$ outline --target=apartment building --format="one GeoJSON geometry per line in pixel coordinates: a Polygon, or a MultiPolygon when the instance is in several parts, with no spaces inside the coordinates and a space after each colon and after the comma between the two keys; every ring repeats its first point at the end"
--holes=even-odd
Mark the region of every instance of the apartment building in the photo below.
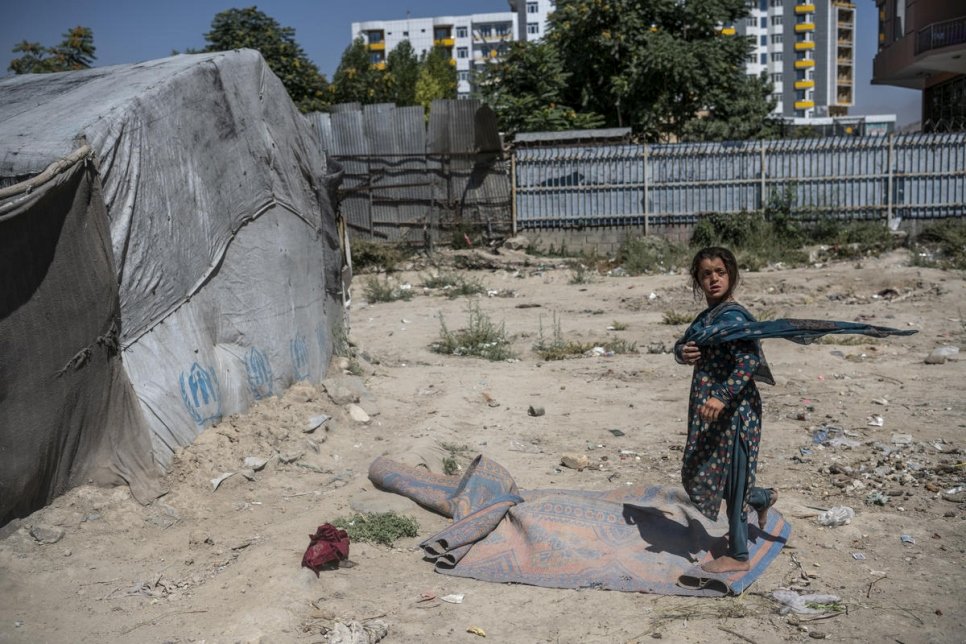
{"type": "Polygon", "coordinates": [[[749,5],[749,17],[723,29],[725,35],[737,34],[753,38],[756,46],[745,65],[747,73],[755,75],[766,73],[774,85],[775,114],[784,118],[805,121],[816,118],[845,116],[854,103],[855,29],[855,9],[853,4],[845,0],[753,0],[749,5]]]}
{"type": "Polygon", "coordinates": [[[922,127],[924,131],[966,130],[966,0],[876,0],[879,28],[878,38],[879,42],[878,51],[873,61],[873,84],[884,84],[922,90],[922,127]]]}
{"type": "Polygon", "coordinates": [[[353,22],[351,28],[353,39],[362,37],[367,44],[372,64],[379,66],[384,65],[388,53],[404,40],[408,40],[418,56],[427,53],[436,45],[446,48],[456,69],[458,78],[458,98],[468,98],[472,91],[472,71],[478,67],[503,55],[509,43],[517,39],[518,28],[516,12],[498,12],[493,13],[380,21],[353,22]]]}

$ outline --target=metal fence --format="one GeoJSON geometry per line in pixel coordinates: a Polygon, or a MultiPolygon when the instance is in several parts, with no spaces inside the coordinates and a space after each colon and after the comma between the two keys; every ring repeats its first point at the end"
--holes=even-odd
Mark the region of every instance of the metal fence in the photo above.
{"type": "Polygon", "coordinates": [[[966,133],[940,134],[655,145],[628,144],[522,147],[514,151],[513,193],[515,230],[585,226],[641,226],[646,231],[651,224],[693,223],[703,213],[761,210],[775,197],[787,198],[794,213],[805,218],[826,215],[849,219],[882,219],[894,227],[902,219],[928,219],[966,215],[966,133]]]}
{"type": "Polygon", "coordinates": [[[364,238],[423,244],[449,233],[465,230],[496,236],[507,233],[511,227],[510,181],[493,112],[477,100],[433,101],[428,125],[422,107],[397,107],[391,104],[366,105],[346,104],[335,106],[332,113],[315,113],[313,118],[328,155],[344,167],[344,176],[339,193],[340,211],[353,234],[364,238]]]}

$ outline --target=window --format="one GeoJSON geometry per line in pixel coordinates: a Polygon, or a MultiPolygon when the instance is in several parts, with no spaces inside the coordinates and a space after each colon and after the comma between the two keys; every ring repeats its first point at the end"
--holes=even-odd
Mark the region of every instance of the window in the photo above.
{"type": "Polygon", "coordinates": [[[539,34],[539,23],[533,22],[527,24],[527,34],[539,34]]]}
{"type": "Polygon", "coordinates": [[[759,61],[762,65],[766,64],[768,59],[768,55],[764,53],[763,53],[761,54],[760,55],[760,61],[759,61]]]}
{"type": "Polygon", "coordinates": [[[458,47],[456,51],[458,59],[464,59],[468,58],[468,47],[458,47]]]}
{"type": "Polygon", "coordinates": [[[783,53],[779,51],[780,52],[774,52],[771,54],[771,58],[772,62],[782,62],[783,58],[783,53]]]}
{"type": "Polygon", "coordinates": [[[526,7],[527,13],[532,14],[538,13],[539,9],[539,5],[538,2],[527,2],[526,7]]]}
{"type": "Polygon", "coordinates": [[[781,15],[777,15],[772,17],[772,25],[774,26],[778,26],[783,24],[783,16],[781,15]]]}
{"type": "Polygon", "coordinates": [[[752,54],[748,57],[747,62],[749,64],[755,64],[757,59],[756,54],[752,54]]]}
{"type": "Polygon", "coordinates": [[[496,26],[496,34],[500,36],[505,36],[510,34],[511,29],[510,25],[506,24],[496,26]]]}
{"type": "Polygon", "coordinates": [[[383,40],[383,31],[369,31],[367,34],[368,39],[368,43],[372,44],[382,42],[383,40]]]}
{"type": "Polygon", "coordinates": [[[465,38],[468,36],[468,32],[467,27],[457,27],[456,30],[456,37],[459,38],[465,38]]]}
{"type": "Polygon", "coordinates": [[[403,36],[406,38],[410,37],[409,36],[409,31],[403,31],[403,36]]]}
{"type": "Polygon", "coordinates": [[[480,35],[484,37],[488,37],[492,35],[492,27],[489,25],[485,25],[487,26],[484,26],[479,29],[480,35]]]}
{"type": "Polygon", "coordinates": [[[773,35],[772,36],[772,43],[775,44],[782,44],[783,42],[783,34],[775,34],[773,35]]]}
{"type": "Polygon", "coordinates": [[[782,73],[772,73],[771,75],[771,79],[773,83],[778,84],[776,83],[781,83],[783,79],[782,73]]]}
{"type": "Polygon", "coordinates": [[[442,27],[434,29],[434,39],[438,40],[451,38],[451,31],[449,27],[442,27]]]}
{"type": "Polygon", "coordinates": [[[766,35],[761,35],[760,38],[760,45],[765,46],[768,44],[768,36],[766,35]]]}
{"type": "Polygon", "coordinates": [[[458,79],[461,81],[468,81],[469,79],[469,71],[459,71],[458,74],[458,79]]]}
{"type": "Polygon", "coordinates": [[[767,28],[768,24],[768,18],[766,17],[761,17],[759,23],[759,27],[765,29],[763,28],[767,28]]]}
{"type": "Polygon", "coordinates": [[[783,6],[783,0],[770,0],[770,6],[774,8],[779,8],[783,6]]]}

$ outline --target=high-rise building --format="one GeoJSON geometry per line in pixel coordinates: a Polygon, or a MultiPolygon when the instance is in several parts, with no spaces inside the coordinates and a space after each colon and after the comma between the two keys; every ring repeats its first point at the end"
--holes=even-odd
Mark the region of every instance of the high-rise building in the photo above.
{"type": "Polygon", "coordinates": [[[766,73],[774,85],[775,115],[804,121],[815,117],[845,116],[854,103],[855,23],[855,5],[845,0],[749,0],[749,15],[732,27],[725,27],[722,33],[743,35],[754,39],[755,47],[746,62],[746,72],[755,75],[766,73]]]}
{"type": "Polygon", "coordinates": [[[442,46],[448,50],[458,75],[458,98],[468,98],[472,91],[472,71],[485,63],[499,58],[507,49],[508,43],[517,39],[517,14],[510,12],[424,18],[410,18],[398,20],[355,22],[351,25],[353,39],[362,37],[368,47],[371,62],[379,67],[385,64],[387,54],[404,40],[408,40],[418,56],[428,53],[435,46],[442,46]]]}
{"type": "Polygon", "coordinates": [[[873,84],[885,84],[922,90],[922,127],[924,131],[966,130],[966,0],[876,0],[879,26],[879,49],[873,61],[873,84]]]}

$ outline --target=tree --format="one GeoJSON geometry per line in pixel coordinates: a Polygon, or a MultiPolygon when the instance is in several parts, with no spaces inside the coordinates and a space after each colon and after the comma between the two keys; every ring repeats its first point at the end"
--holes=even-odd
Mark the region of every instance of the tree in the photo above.
{"type": "Polygon", "coordinates": [[[386,92],[385,73],[373,65],[367,45],[362,37],[358,37],[344,50],[338,67],[333,77],[333,95],[336,103],[357,102],[364,104],[381,102],[385,100],[386,92]]]}
{"type": "Polygon", "coordinates": [[[96,56],[92,30],[81,25],[68,30],[63,36],[62,42],[58,45],[48,48],[34,42],[22,41],[13,47],[12,52],[24,54],[10,61],[8,69],[16,74],[37,73],[46,73],[78,70],[90,68],[96,56]]]}
{"type": "Polygon", "coordinates": [[[420,68],[419,61],[413,48],[408,40],[404,40],[388,54],[386,61],[386,74],[385,78],[388,100],[399,106],[409,106],[416,105],[416,84],[419,76],[420,68]]]}
{"type": "Polygon", "coordinates": [[[726,137],[756,134],[764,125],[764,116],[770,109],[765,97],[771,92],[766,80],[746,77],[743,65],[752,48],[751,39],[724,35],[719,27],[732,24],[747,14],[745,0],[704,0],[686,3],[673,0],[559,0],[550,20],[548,42],[557,49],[565,69],[572,73],[564,99],[582,111],[594,111],[604,115],[608,125],[630,126],[648,140],[654,141],[688,137],[726,137]],[[697,119],[723,122],[716,125],[692,123],[697,119]]]}
{"type": "Polygon", "coordinates": [[[422,57],[418,76],[415,88],[415,101],[428,112],[432,101],[438,99],[455,99],[457,95],[457,73],[448,48],[440,46],[435,47],[422,57]]]}
{"type": "Polygon", "coordinates": [[[564,103],[563,98],[571,75],[565,69],[555,48],[547,43],[516,42],[512,45],[507,53],[501,60],[489,63],[477,76],[479,90],[483,100],[496,111],[500,130],[512,135],[518,132],[541,131],[554,131],[600,127],[604,120],[598,113],[579,113],[564,103]]]}
{"type": "Polygon", "coordinates": [[[215,15],[209,32],[205,36],[207,44],[204,51],[221,51],[242,48],[251,48],[259,51],[272,71],[279,77],[293,101],[302,112],[325,110],[331,101],[327,81],[317,67],[307,56],[295,40],[295,29],[288,27],[283,27],[274,19],[253,7],[226,10],[215,15]]]}

